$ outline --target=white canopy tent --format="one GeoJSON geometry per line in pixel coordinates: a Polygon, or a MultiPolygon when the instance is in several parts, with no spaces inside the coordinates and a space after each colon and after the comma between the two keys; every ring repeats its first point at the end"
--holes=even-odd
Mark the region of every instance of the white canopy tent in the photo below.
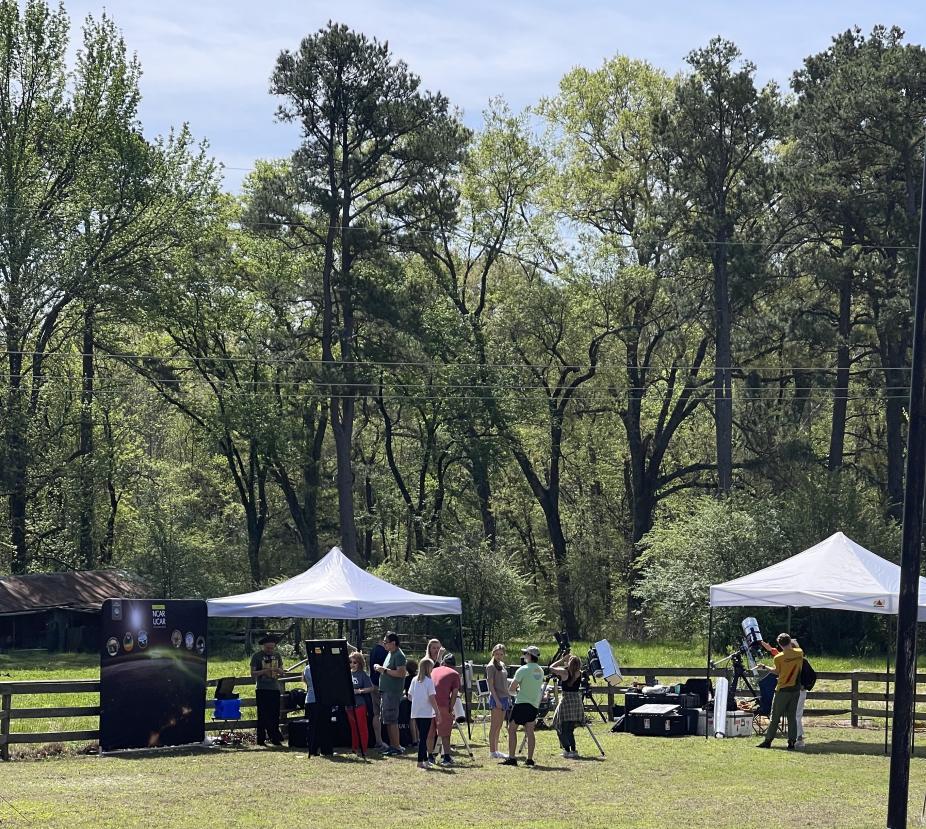
{"type": "Polygon", "coordinates": [[[347,620],[416,615],[462,615],[462,607],[460,598],[421,594],[401,588],[375,576],[359,567],[343,554],[337,546],[307,571],[288,580],[259,591],[207,600],[208,616],[219,617],[275,617],[347,620]]]}
{"type": "MultiPolygon", "coordinates": [[[[806,607],[857,611],[889,615],[897,615],[900,574],[899,566],[869,551],[839,531],[808,549],[774,565],[730,581],[710,587],[710,607],[750,606],[806,607]]],[[[926,621],[926,579],[920,577],[919,621],[926,621]]]]}
{"type": "MultiPolygon", "coordinates": [[[[713,622],[714,607],[808,607],[822,609],[847,610],[897,616],[900,579],[900,567],[861,546],[841,532],[837,532],[805,551],[756,572],[710,587],[709,598],[708,664],[706,673],[710,678],[713,622]]],[[[919,579],[919,622],[926,619],[926,578],[919,579]]],[[[887,731],[888,715],[885,707],[885,754],[887,750],[887,731]]],[[[890,673],[890,653],[886,669],[886,678],[890,673]]],[[[886,707],[889,689],[886,685],[885,702],[886,707]]]]}
{"type": "MultiPolygon", "coordinates": [[[[357,623],[357,637],[359,641],[361,621],[365,619],[404,616],[419,616],[455,615],[459,617],[459,632],[461,648],[461,662],[465,665],[463,650],[462,602],[459,598],[416,593],[394,585],[362,569],[344,555],[338,547],[333,547],[327,554],[307,571],[283,582],[255,592],[206,600],[208,615],[212,617],[272,617],[350,620],[357,623]]],[[[467,722],[469,722],[469,693],[464,695],[467,722]]],[[[463,670],[464,682],[468,689],[468,678],[463,670]]]]}

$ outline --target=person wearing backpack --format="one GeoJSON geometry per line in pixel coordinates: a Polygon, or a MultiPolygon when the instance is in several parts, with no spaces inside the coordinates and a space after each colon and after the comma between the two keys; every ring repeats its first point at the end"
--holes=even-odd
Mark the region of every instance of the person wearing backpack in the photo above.
{"type": "MultiPolygon", "coordinates": [[[[803,713],[808,692],[812,690],[816,681],[816,672],[805,655],[803,660],[799,677],[799,696],[795,716],[797,724],[797,736],[795,742],[795,748],[803,748],[805,744],[805,737],[803,721],[803,713]]],[[[766,642],[761,640],[760,645],[774,658],[780,651],[766,642]]],[[[800,648],[797,640],[792,637],[791,641],[794,648],[800,648]]]]}
{"type": "Polygon", "coordinates": [[[776,735],[781,718],[786,716],[788,725],[788,750],[795,750],[799,729],[797,715],[797,707],[802,689],[800,682],[800,676],[803,663],[803,651],[799,649],[788,634],[782,633],[777,637],[778,653],[774,655],[774,668],[760,663],[757,667],[763,668],[776,675],[778,679],[773,700],[771,716],[764,740],[757,746],[761,748],[770,748],[776,735]]]}

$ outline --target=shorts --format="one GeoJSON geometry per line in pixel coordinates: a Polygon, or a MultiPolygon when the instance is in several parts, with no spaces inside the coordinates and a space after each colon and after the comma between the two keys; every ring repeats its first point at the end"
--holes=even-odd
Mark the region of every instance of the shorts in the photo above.
{"type": "Polygon", "coordinates": [[[492,710],[498,708],[507,713],[511,709],[512,705],[511,697],[505,697],[501,698],[501,705],[497,705],[495,698],[490,696],[489,701],[489,709],[492,710]]]}
{"type": "Polygon", "coordinates": [[[538,708],[528,703],[515,703],[511,712],[511,720],[517,725],[525,725],[535,722],[538,714],[538,708]]]}
{"type": "Polygon", "coordinates": [[[396,695],[380,692],[380,714],[382,725],[397,725],[399,717],[399,709],[402,698],[402,695],[396,695]]]}
{"type": "Polygon", "coordinates": [[[455,717],[451,715],[448,711],[442,710],[439,715],[435,720],[436,732],[439,737],[450,737],[452,733],[455,721],[455,717]]]}

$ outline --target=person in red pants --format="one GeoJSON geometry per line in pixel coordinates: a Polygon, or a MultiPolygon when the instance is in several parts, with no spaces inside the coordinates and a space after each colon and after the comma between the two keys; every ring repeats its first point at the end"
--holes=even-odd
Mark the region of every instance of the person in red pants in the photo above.
{"type": "Polygon", "coordinates": [[[372,696],[374,688],[372,680],[365,670],[365,661],[363,655],[359,651],[352,654],[349,659],[356,705],[346,710],[351,732],[352,748],[355,753],[360,752],[365,755],[368,749],[369,733],[369,718],[372,713],[372,696]]]}

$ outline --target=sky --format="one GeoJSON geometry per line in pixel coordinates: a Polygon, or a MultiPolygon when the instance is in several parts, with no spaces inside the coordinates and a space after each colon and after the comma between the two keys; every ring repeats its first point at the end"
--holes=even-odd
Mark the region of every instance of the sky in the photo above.
{"type": "Polygon", "coordinates": [[[826,49],[833,35],[856,25],[867,31],[876,24],[899,25],[912,43],[926,44],[926,11],[921,0],[803,0],[701,2],[598,0],[464,0],[341,0],[337,3],[308,0],[154,0],[144,3],[133,0],[64,0],[75,30],[86,16],[107,12],[123,32],[129,49],[137,54],[143,70],[141,118],[146,134],[152,137],[187,122],[198,139],[207,139],[212,154],[225,165],[225,188],[236,192],[255,159],[288,157],[299,142],[298,127],[275,122],[276,100],[268,93],[268,80],[280,50],[297,48],[300,40],[334,20],[389,43],[393,53],[421,77],[425,88],[442,91],[462,111],[467,125],[477,128],[490,97],[502,96],[516,111],[556,92],[559,79],[574,66],[595,67],[617,52],[643,59],[671,73],[684,69],[684,56],[718,34],[734,41],[756,66],[759,83],[775,80],[784,87],[805,56],[826,49]]]}

